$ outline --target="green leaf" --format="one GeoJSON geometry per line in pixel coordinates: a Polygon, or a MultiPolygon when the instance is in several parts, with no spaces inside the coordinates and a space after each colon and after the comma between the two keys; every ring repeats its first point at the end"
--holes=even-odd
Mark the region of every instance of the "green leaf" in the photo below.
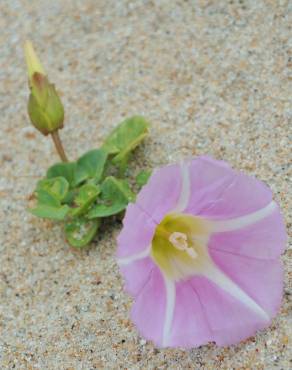
{"type": "Polygon", "coordinates": [[[87,214],[88,219],[92,219],[105,217],[112,216],[119,213],[124,210],[127,206],[128,203],[124,202],[118,202],[111,205],[99,204],[95,206],[89,211],[88,216],[87,214]]]}
{"type": "Polygon", "coordinates": [[[64,177],[68,182],[71,188],[72,187],[73,187],[75,182],[76,164],[75,162],[71,162],[65,163],[61,162],[63,163],[58,163],[50,167],[47,172],[47,177],[48,179],[58,177],[64,177]]]}
{"type": "Polygon", "coordinates": [[[131,190],[127,181],[125,180],[118,179],[113,176],[108,176],[104,181],[101,186],[101,195],[102,199],[109,201],[121,200],[122,199],[127,201],[127,202],[136,200],[135,199],[135,195],[131,190]]]}
{"type": "Polygon", "coordinates": [[[93,220],[87,220],[83,218],[79,218],[71,221],[65,225],[65,232],[66,238],[71,246],[78,248],[81,248],[87,245],[94,237],[100,224],[100,220],[97,219],[93,220]]]}
{"type": "Polygon", "coordinates": [[[64,220],[70,208],[66,205],[61,205],[60,200],[56,198],[53,194],[44,189],[39,187],[36,191],[37,197],[37,203],[36,207],[28,210],[32,214],[41,218],[46,218],[56,220],[64,220]]]}
{"type": "Polygon", "coordinates": [[[54,207],[44,204],[40,204],[35,207],[37,208],[29,209],[28,209],[30,213],[31,213],[36,216],[42,218],[46,218],[59,221],[64,220],[69,210],[69,206],[65,205],[58,207],[54,207]]]}
{"type": "Polygon", "coordinates": [[[54,195],[43,189],[39,188],[38,187],[36,191],[37,197],[38,205],[46,205],[52,207],[58,208],[61,207],[61,203],[60,202],[54,195]]]}
{"type": "Polygon", "coordinates": [[[73,217],[79,216],[83,214],[87,211],[97,198],[99,193],[100,193],[100,187],[93,184],[85,184],[80,188],[78,193],[74,200],[74,202],[76,206],[76,208],[71,209],[70,214],[73,217]]]}
{"type": "Polygon", "coordinates": [[[148,170],[143,170],[139,172],[139,173],[136,177],[136,182],[139,187],[141,187],[145,185],[148,181],[150,176],[151,176],[152,171],[148,170]]]}
{"type": "Polygon", "coordinates": [[[68,191],[67,195],[66,196],[63,200],[62,203],[69,204],[71,204],[73,202],[74,198],[76,195],[78,191],[79,190],[75,188],[73,189],[68,191]]]}
{"type": "Polygon", "coordinates": [[[125,166],[128,158],[127,157],[131,151],[135,149],[139,143],[143,140],[148,133],[149,129],[149,123],[142,117],[138,116],[134,116],[124,121],[115,129],[113,131],[107,138],[104,143],[103,148],[107,153],[111,155],[115,155],[112,161],[115,164],[125,166]]]}
{"type": "Polygon", "coordinates": [[[127,152],[121,159],[121,160],[115,163],[116,164],[118,165],[119,172],[119,176],[122,177],[124,177],[127,167],[129,159],[131,155],[131,152],[127,152]]]}
{"type": "Polygon", "coordinates": [[[88,202],[88,200],[96,199],[101,190],[99,186],[92,184],[84,184],[79,190],[79,192],[75,199],[75,203],[79,206],[81,206],[88,202]]]}
{"type": "Polygon", "coordinates": [[[75,183],[78,184],[81,182],[90,178],[94,179],[95,182],[98,183],[102,176],[107,158],[107,152],[101,149],[95,149],[97,150],[92,150],[86,153],[78,159],[76,172],[75,183]]]}
{"type": "Polygon", "coordinates": [[[41,190],[43,190],[50,194],[55,198],[61,201],[65,198],[68,192],[69,186],[69,184],[67,180],[63,177],[55,177],[57,178],[44,179],[39,181],[37,185],[37,190],[36,188],[37,193],[41,190]]]}
{"type": "Polygon", "coordinates": [[[105,217],[113,215],[118,213],[125,209],[130,201],[134,201],[135,197],[128,184],[125,180],[119,180],[112,176],[105,179],[101,186],[101,202],[96,205],[92,207],[87,216],[90,219],[100,217],[105,217]]]}

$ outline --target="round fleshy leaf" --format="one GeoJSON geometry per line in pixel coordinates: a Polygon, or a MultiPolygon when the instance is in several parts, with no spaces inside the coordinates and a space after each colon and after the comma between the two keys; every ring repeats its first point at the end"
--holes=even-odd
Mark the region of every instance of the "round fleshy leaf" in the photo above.
{"type": "Polygon", "coordinates": [[[102,148],[107,151],[107,153],[111,155],[115,155],[112,161],[115,165],[120,165],[124,168],[127,162],[129,153],[135,149],[143,139],[147,136],[149,129],[149,124],[143,117],[135,116],[127,119],[117,126],[107,138],[102,148]]]}
{"type": "Polygon", "coordinates": [[[85,184],[80,188],[78,193],[74,200],[74,202],[75,208],[71,208],[70,214],[73,218],[74,217],[82,215],[87,212],[89,208],[90,208],[97,198],[99,193],[100,193],[100,187],[93,184],[85,184]]]}
{"type": "Polygon", "coordinates": [[[44,179],[39,181],[37,185],[37,189],[36,190],[37,192],[42,189],[49,193],[54,197],[60,201],[62,201],[66,196],[68,192],[69,186],[69,185],[68,181],[63,177],[54,177],[56,178],[44,179]]]}
{"type": "Polygon", "coordinates": [[[76,174],[75,180],[75,184],[78,184],[88,179],[93,179],[95,183],[99,182],[103,174],[105,164],[107,159],[107,152],[101,149],[95,149],[97,150],[92,150],[86,153],[79,158],[77,162],[76,174]]]}
{"type": "Polygon", "coordinates": [[[93,218],[110,216],[119,213],[126,208],[128,203],[134,199],[134,195],[130,188],[128,184],[125,180],[119,180],[112,176],[107,177],[101,186],[101,191],[100,202],[92,208],[88,214],[89,219],[93,218]]]}
{"type": "Polygon", "coordinates": [[[68,213],[69,209],[68,205],[62,205],[59,199],[58,199],[51,193],[39,187],[36,192],[37,196],[37,204],[35,208],[28,209],[29,212],[38,217],[42,218],[46,218],[54,220],[64,220],[68,213]]]}
{"type": "Polygon", "coordinates": [[[74,162],[70,162],[66,163],[58,163],[50,167],[47,172],[47,178],[49,179],[57,177],[64,177],[68,182],[70,186],[70,187],[74,186],[75,178],[76,167],[76,163],[74,162]]]}
{"type": "Polygon", "coordinates": [[[98,219],[94,220],[88,220],[81,218],[75,219],[69,222],[65,225],[65,232],[66,238],[70,245],[76,248],[81,248],[89,244],[94,237],[98,229],[100,222],[98,219]]]}

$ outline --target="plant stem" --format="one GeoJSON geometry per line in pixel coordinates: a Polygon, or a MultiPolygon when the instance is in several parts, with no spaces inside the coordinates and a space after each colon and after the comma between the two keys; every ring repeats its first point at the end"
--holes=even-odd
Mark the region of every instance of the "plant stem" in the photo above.
{"type": "Polygon", "coordinates": [[[68,159],[66,155],[63,147],[62,142],[60,138],[58,130],[53,132],[52,131],[51,136],[52,138],[57,151],[60,157],[63,162],[68,162],[68,159]]]}

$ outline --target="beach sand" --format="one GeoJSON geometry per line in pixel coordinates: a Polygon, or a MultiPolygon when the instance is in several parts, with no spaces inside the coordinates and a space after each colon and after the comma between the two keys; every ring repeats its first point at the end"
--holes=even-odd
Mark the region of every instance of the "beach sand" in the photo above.
{"type": "Polygon", "coordinates": [[[287,226],[291,230],[291,151],[291,80],[291,2],[287,1],[173,1],[102,1],[86,0],[38,1],[2,0],[0,19],[0,172],[0,369],[239,369],[291,369],[291,249],[286,251],[282,258],[285,265],[285,287],[281,310],[269,328],[238,345],[222,348],[211,344],[187,351],[179,349],[157,349],[149,342],[140,337],[130,318],[131,298],[123,291],[123,282],[115,260],[116,238],[121,228],[121,221],[106,222],[89,249],[79,251],[67,246],[61,224],[37,219],[26,211],[30,196],[38,179],[45,174],[47,167],[59,160],[50,139],[44,137],[31,127],[26,111],[28,93],[26,69],[23,54],[23,42],[27,38],[32,40],[47,72],[61,94],[66,110],[65,128],[60,132],[69,157],[75,159],[89,149],[98,147],[113,127],[125,118],[135,114],[145,115],[152,123],[150,135],[135,153],[129,171],[134,177],[142,168],[152,168],[204,153],[228,161],[235,168],[257,177],[269,185],[282,209],[287,226]]]}

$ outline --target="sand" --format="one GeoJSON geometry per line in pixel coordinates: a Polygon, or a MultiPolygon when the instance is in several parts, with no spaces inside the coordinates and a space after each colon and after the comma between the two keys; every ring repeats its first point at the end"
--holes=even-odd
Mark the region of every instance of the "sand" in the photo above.
{"type": "Polygon", "coordinates": [[[285,289],[282,308],[270,327],[238,345],[220,349],[212,344],[191,350],[158,349],[140,337],[129,316],[131,299],[123,290],[123,283],[114,256],[116,245],[115,239],[121,227],[121,222],[109,222],[104,225],[100,234],[87,250],[77,251],[66,244],[61,225],[38,219],[26,212],[29,197],[37,181],[58,158],[50,140],[42,136],[31,127],[26,112],[28,92],[22,45],[26,38],[32,39],[46,69],[62,96],[66,111],[66,123],[61,135],[69,157],[73,159],[90,149],[100,145],[104,136],[121,120],[134,114],[144,114],[152,123],[151,135],[135,153],[129,172],[134,176],[142,168],[151,168],[205,153],[227,161],[235,168],[257,177],[269,185],[282,209],[287,225],[291,229],[291,170],[289,166],[291,127],[291,2],[287,1],[176,1],[172,0],[150,1],[96,1],[92,0],[32,1],[2,0],[0,19],[0,131],[0,369],[283,369],[291,368],[291,248],[282,256],[285,267],[285,289]]]}

